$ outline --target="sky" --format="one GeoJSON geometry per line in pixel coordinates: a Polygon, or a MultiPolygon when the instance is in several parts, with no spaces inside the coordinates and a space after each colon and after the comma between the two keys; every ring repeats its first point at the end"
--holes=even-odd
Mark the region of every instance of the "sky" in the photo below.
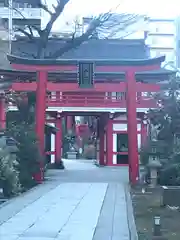
{"type": "MultiPolygon", "coordinates": [[[[121,13],[124,12],[143,14],[149,15],[150,17],[161,18],[173,18],[179,15],[180,17],[180,8],[176,6],[178,5],[178,0],[170,0],[172,1],[166,0],[109,0],[111,1],[105,0],[71,0],[68,4],[62,15],[56,22],[53,29],[56,31],[66,22],[71,22],[78,16],[84,16],[97,15],[103,12],[107,12],[111,9],[115,9],[113,10],[121,13]]],[[[46,0],[49,6],[57,2],[55,0],[46,0]]],[[[43,26],[47,21],[49,16],[43,16],[43,26]]]]}

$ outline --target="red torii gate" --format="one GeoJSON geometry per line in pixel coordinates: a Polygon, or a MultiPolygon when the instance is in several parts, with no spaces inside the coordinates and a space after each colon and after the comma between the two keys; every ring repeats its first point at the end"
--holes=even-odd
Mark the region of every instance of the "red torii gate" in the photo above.
{"type": "MultiPolygon", "coordinates": [[[[90,62],[94,62],[95,66],[94,72],[104,72],[105,74],[109,72],[113,73],[117,73],[121,72],[125,73],[125,81],[123,82],[94,83],[92,88],[87,90],[94,92],[111,92],[126,91],[127,97],[127,108],[128,130],[128,144],[129,148],[128,152],[129,160],[129,175],[131,183],[135,184],[138,180],[139,172],[138,148],[137,141],[137,130],[136,107],[136,92],[154,92],[159,91],[160,87],[156,84],[149,84],[136,82],[136,75],[138,74],[159,70],[163,61],[164,61],[165,57],[143,60],[94,60],[87,60],[90,62]]],[[[84,60],[50,60],[46,59],[42,60],[38,59],[29,59],[17,57],[12,55],[8,55],[8,59],[14,69],[26,71],[33,71],[37,72],[37,81],[32,83],[13,83],[13,90],[24,91],[36,91],[36,132],[40,142],[40,149],[42,154],[44,154],[44,132],[46,103],[46,91],[60,91],[62,92],[73,91],[77,93],[82,92],[86,93],[87,89],[81,89],[77,82],[73,83],[55,83],[47,82],[48,78],[48,72],[54,71],[58,71],[62,72],[67,71],[69,72],[78,71],[78,62],[88,62],[84,60]]]]}

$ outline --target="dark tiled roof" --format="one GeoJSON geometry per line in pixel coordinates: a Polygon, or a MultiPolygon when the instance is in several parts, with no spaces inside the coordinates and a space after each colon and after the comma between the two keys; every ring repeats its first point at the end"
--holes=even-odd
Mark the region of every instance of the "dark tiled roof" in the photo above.
{"type": "MultiPolygon", "coordinates": [[[[129,39],[119,40],[97,40],[93,39],[86,42],[81,45],[81,46],[66,53],[60,58],[63,59],[118,59],[122,59],[126,60],[133,59],[145,59],[149,58],[149,48],[145,44],[144,40],[133,40],[129,39]]],[[[12,43],[12,51],[13,55],[15,55],[23,57],[27,57],[27,54],[32,57],[32,54],[36,52],[36,48],[33,44],[23,40],[20,40],[12,43]]],[[[46,55],[59,49],[64,46],[64,40],[58,39],[50,39],[48,45],[46,55]]]]}
{"type": "Polygon", "coordinates": [[[161,68],[158,70],[145,71],[141,72],[136,72],[136,75],[141,76],[142,76],[150,74],[154,75],[169,74],[176,74],[176,71],[169,70],[164,68],[161,68]]]}
{"type": "Polygon", "coordinates": [[[70,59],[34,59],[30,58],[18,57],[15,55],[7,55],[8,60],[12,63],[19,64],[42,66],[62,65],[67,65],[65,66],[73,65],[77,66],[79,63],[80,62],[89,63],[87,62],[93,63],[94,61],[95,65],[96,66],[143,66],[159,64],[160,65],[165,60],[165,56],[157,57],[159,58],[139,59],[85,59],[78,59],[74,60],[70,59]]]}
{"type": "Polygon", "coordinates": [[[139,81],[147,83],[155,83],[163,81],[163,82],[169,80],[171,77],[176,75],[176,71],[167,70],[167,69],[162,68],[158,70],[147,71],[141,72],[136,72],[136,81],[139,81]]]}

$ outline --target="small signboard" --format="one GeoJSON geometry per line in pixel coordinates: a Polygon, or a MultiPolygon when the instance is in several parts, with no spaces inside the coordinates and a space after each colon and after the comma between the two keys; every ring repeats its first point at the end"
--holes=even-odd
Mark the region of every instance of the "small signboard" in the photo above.
{"type": "Polygon", "coordinates": [[[92,62],[79,62],[78,69],[78,83],[81,88],[92,88],[94,83],[94,63],[92,62]]]}

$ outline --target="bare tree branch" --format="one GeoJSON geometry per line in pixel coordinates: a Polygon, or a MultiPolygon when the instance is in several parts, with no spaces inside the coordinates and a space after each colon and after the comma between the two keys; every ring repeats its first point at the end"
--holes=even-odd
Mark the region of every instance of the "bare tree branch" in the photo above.
{"type": "MultiPolygon", "coordinates": [[[[19,28],[18,31],[22,33],[27,36],[30,41],[34,43],[37,49],[36,58],[40,59],[41,58],[57,58],[61,56],[65,53],[72,49],[80,46],[84,42],[94,37],[101,38],[113,38],[111,37],[122,38],[130,33],[125,31],[133,25],[140,21],[144,19],[144,16],[137,15],[133,14],[118,14],[114,13],[113,9],[110,11],[93,18],[92,19],[84,32],[77,34],[77,30],[80,29],[80,25],[78,26],[79,22],[75,22],[74,32],[71,33],[68,37],[69,37],[61,48],[53,52],[47,56],[48,52],[47,47],[50,35],[53,26],[56,20],[60,17],[70,0],[56,0],[57,5],[52,5],[52,10],[48,7],[46,3],[44,4],[40,3],[40,7],[50,15],[50,18],[44,29],[42,30],[35,26],[27,26],[29,31],[24,30],[19,28]],[[33,35],[33,30],[36,30],[39,36],[39,38],[33,35]],[[120,37],[118,37],[119,32],[123,32],[123,35],[120,37]]],[[[131,29],[130,32],[131,33],[136,30],[131,29]]]]}
{"type": "Polygon", "coordinates": [[[34,39],[32,35],[25,30],[21,29],[23,28],[18,28],[14,31],[19,32],[23,33],[26,37],[27,36],[29,40],[34,41],[34,39]]]}
{"type": "Polygon", "coordinates": [[[109,12],[104,14],[100,14],[97,18],[92,19],[85,33],[84,32],[81,36],[75,37],[75,33],[72,38],[65,43],[62,48],[61,48],[48,56],[48,58],[57,58],[61,56],[65,53],[74,48],[75,48],[79,47],[82,43],[92,37],[95,32],[98,33],[102,33],[107,35],[107,31],[109,31],[110,35],[106,37],[112,36],[119,31],[125,30],[126,28],[141,19],[145,17],[143,16],[128,14],[119,14],[118,16],[119,20],[115,18],[114,13],[109,12]],[[113,34],[112,31],[112,27],[114,30],[113,34]]]}
{"type": "Polygon", "coordinates": [[[137,31],[137,29],[141,29],[140,25],[144,25],[142,24],[146,22],[145,16],[144,15],[132,14],[113,14],[109,20],[105,22],[104,23],[101,27],[102,28],[98,28],[98,31],[100,35],[100,38],[116,38],[120,39],[125,37],[137,31]]]}
{"type": "Polygon", "coordinates": [[[54,9],[54,12],[50,14],[50,19],[45,28],[45,29],[41,31],[41,35],[40,36],[42,40],[40,44],[39,45],[37,56],[37,58],[45,57],[44,56],[44,49],[46,48],[48,41],[49,36],[52,29],[53,25],[57,19],[62,13],[65,7],[69,2],[71,0],[60,0],[62,1],[57,0],[57,5],[54,9]]]}
{"type": "Polygon", "coordinates": [[[51,17],[44,30],[44,31],[46,34],[47,36],[48,34],[47,38],[48,37],[51,31],[52,29],[52,27],[54,23],[61,14],[63,11],[65,7],[68,3],[71,0],[63,0],[59,1],[57,6],[55,7],[55,11],[56,12],[52,13],[51,17]]]}
{"type": "Polygon", "coordinates": [[[40,2],[39,7],[51,15],[53,15],[53,12],[50,10],[46,4],[41,3],[40,2]]]}
{"type": "MultiPolygon", "coordinates": [[[[19,28],[14,30],[17,32],[21,32],[22,33],[30,39],[28,40],[34,41],[35,39],[34,32],[33,34],[33,29],[37,31],[40,37],[41,31],[41,29],[34,25],[26,25],[29,31],[29,34],[26,30],[19,28]]],[[[10,7],[11,9],[16,11],[23,19],[26,19],[24,15],[23,15],[21,11],[13,7],[10,7]]]]}

